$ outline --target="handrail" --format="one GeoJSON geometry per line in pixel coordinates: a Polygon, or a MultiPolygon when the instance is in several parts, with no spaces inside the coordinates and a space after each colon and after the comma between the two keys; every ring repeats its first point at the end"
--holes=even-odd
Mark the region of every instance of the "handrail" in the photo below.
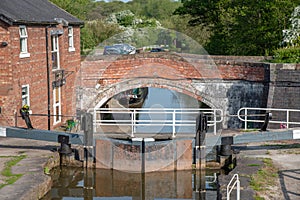
{"type": "Polygon", "coordinates": [[[240,200],[240,183],[238,174],[234,174],[229,183],[227,186],[227,200],[230,200],[230,195],[235,186],[236,186],[237,194],[237,200],[240,200]],[[234,182],[235,177],[236,179],[234,182]]]}
{"type": "Polygon", "coordinates": [[[176,137],[176,127],[195,127],[196,123],[196,116],[199,112],[203,112],[205,114],[209,116],[208,126],[214,128],[215,135],[217,131],[217,124],[223,122],[223,112],[221,109],[199,108],[200,109],[194,108],[98,108],[94,110],[94,128],[98,125],[103,126],[110,126],[114,125],[121,126],[131,126],[132,131],[131,136],[133,137],[136,132],[136,128],[140,126],[157,126],[172,127],[172,137],[176,137]],[[119,116],[119,119],[102,119],[100,115],[104,115],[107,114],[119,116]],[[147,114],[150,116],[143,119],[139,119],[140,114],[147,114]]]}
{"type": "Polygon", "coordinates": [[[284,127],[288,129],[290,125],[300,125],[300,119],[298,122],[294,121],[290,121],[290,114],[293,112],[298,112],[300,115],[300,110],[292,109],[288,109],[270,108],[254,108],[247,107],[239,109],[237,115],[240,120],[244,122],[245,130],[247,130],[248,122],[264,122],[264,120],[253,119],[249,119],[249,117],[254,117],[265,116],[265,114],[257,113],[259,114],[249,114],[250,112],[248,111],[255,111],[257,112],[262,111],[271,112],[273,111],[280,112],[287,117],[284,118],[287,120],[277,120],[273,119],[269,120],[269,123],[279,124],[283,124],[285,125],[284,127]],[[244,110],[244,114],[240,114],[243,112],[244,110]]]}

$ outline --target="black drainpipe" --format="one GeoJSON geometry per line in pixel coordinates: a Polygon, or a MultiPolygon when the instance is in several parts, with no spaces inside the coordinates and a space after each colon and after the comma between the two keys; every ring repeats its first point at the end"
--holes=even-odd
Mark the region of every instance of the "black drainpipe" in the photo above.
{"type": "Polygon", "coordinates": [[[45,32],[46,40],[46,56],[47,72],[47,90],[48,106],[48,111],[47,115],[48,119],[48,130],[50,130],[50,125],[51,121],[50,117],[51,111],[50,93],[50,74],[49,69],[50,71],[49,66],[49,54],[48,56],[49,52],[48,47],[49,47],[48,40],[48,27],[49,27],[51,26],[46,26],[45,32]]]}

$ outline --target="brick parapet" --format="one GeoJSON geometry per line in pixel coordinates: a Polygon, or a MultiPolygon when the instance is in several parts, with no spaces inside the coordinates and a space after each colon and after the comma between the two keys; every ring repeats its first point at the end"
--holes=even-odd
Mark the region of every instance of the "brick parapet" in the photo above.
{"type": "Polygon", "coordinates": [[[90,84],[86,86],[94,87],[97,75],[99,76],[99,82],[102,86],[113,84],[123,80],[135,78],[161,78],[173,80],[217,79],[232,80],[261,81],[260,82],[265,81],[265,68],[264,63],[257,62],[250,62],[231,60],[223,60],[224,56],[220,61],[214,56],[215,60],[198,59],[195,55],[191,61],[176,54],[168,53],[142,53],[142,54],[115,56],[115,59],[105,60],[106,56],[100,57],[103,59],[88,59],[83,62],[82,72],[82,80],[88,80],[90,84]]]}

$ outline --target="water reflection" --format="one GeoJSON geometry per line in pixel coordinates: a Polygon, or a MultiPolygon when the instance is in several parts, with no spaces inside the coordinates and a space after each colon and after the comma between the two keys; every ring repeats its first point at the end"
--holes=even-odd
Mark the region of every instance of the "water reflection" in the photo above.
{"type": "Polygon", "coordinates": [[[81,199],[88,200],[94,199],[99,200],[105,199],[112,200],[112,199],[125,200],[129,199],[133,200],[184,199],[198,199],[204,200],[217,199],[216,184],[217,178],[216,173],[211,172],[204,174],[199,171],[191,171],[193,170],[183,171],[157,172],[145,173],[128,173],[120,171],[95,169],[82,170],[82,168],[57,168],[53,170],[52,174],[54,182],[51,191],[41,200],[56,200],[60,199],[67,200],[77,200],[81,199]]]}
{"type": "MultiPolygon", "coordinates": [[[[138,107],[144,108],[153,109],[152,112],[139,110],[139,114],[136,115],[136,119],[143,123],[139,125],[137,126],[135,131],[139,133],[169,133],[173,131],[172,121],[174,117],[177,124],[184,124],[190,121],[194,121],[198,113],[192,113],[189,109],[208,108],[206,104],[186,94],[171,90],[160,88],[151,88],[141,88],[140,91],[144,91],[144,95],[140,95],[143,97],[143,101],[138,101],[142,103],[138,107]],[[154,109],[167,109],[163,112],[154,109]],[[178,110],[175,112],[169,108],[176,109],[178,110]],[[165,124],[161,124],[158,122],[165,122],[165,124]]],[[[136,107],[130,104],[132,98],[131,96],[139,96],[137,95],[133,95],[134,90],[129,90],[115,96],[111,102],[108,102],[108,107],[112,108],[117,107],[117,108],[121,105],[125,107],[136,107]],[[116,100],[119,104],[114,103],[116,100]]],[[[182,126],[176,126],[176,133],[180,132],[183,133],[195,133],[195,126],[190,126],[184,125],[182,126]]],[[[114,114],[112,117],[117,120],[131,119],[131,116],[127,114],[114,114]]],[[[139,92],[134,92],[137,94],[139,92]]]]}
{"type": "MultiPolygon", "coordinates": [[[[158,88],[149,88],[148,96],[143,104],[143,108],[199,108],[199,102],[195,99],[187,95],[174,91],[166,89],[158,88]]],[[[172,120],[173,116],[171,112],[166,111],[165,114],[157,114],[153,113],[147,114],[140,114],[139,119],[142,120],[150,120],[167,121],[172,120]]],[[[172,127],[166,126],[160,125],[162,126],[149,127],[141,126],[137,127],[137,132],[149,132],[156,133],[158,132],[163,133],[167,133],[172,132],[172,127]]],[[[188,114],[190,115],[177,114],[175,119],[179,121],[182,120],[194,120],[196,115],[188,114]]],[[[186,127],[182,126],[177,128],[176,132],[194,132],[194,127],[186,127]]]]}
{"type": "Polygon", "coordinates": [[[159,106],[159,107],[168,108],[200,108],[208,107],[206,104],[188,95],[172,90],[161,88],[156,88],[150,87],[148,88],[138,88],[131,90],[126,91],[116,95],[113,98],[118,100],[120,104],[124,106],[125,107],[131,107],[132,96],[136,96],[142,98],[143,98],[142,104],[137,107],[148,108],[159,106]],[[139,91],[143,92],[141,93],[143,94],[138,94],[139,91]]]}

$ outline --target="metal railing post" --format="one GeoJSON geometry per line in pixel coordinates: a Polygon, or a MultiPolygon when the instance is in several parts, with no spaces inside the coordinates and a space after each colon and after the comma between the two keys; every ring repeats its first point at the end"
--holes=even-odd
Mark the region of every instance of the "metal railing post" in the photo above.
{"type": "Polygon", "coordinates": [[[177,137],[175,136],[176,130],[176,110],[173,110],[172,117],[173,118],[172,123],[173,127],[172,125],[172,138],[173,138],[177,137]]]}
{"type": "MultiPolygon", "coordinates": [[[[97,113],[95,108],[94,107],[93,116],[93,132],[96,132],[96,122],[97,116],[96,118],[97,113]]],[[[100,118],[99,118],[101,122],[101,111],[99,112],[100,118]]]]}
{"type": "Polygon", "coordinates": [[[247,130],[247,117],[248,115],[247,108],[245,108],[245,120],[244,127],[245,125],[244,130],[247,130]]]}
{"type": "Polygon", "coordinates": [[[237,178],[237,200],[240,200],[240,181],[238,177],[237,178]]]}
{"type": "Polygon", "coordinates": [[[136,109],[134,109],[133,112],[133,123],[134,121],[133,126],[134,130],[133,128],[134,133],[136,133],[136,122],[137,124],[136,119],[136,109]]]}
{"type": "Polygon", "coordinates": [[[217,125],[216,120],[217,122],[216,115],[216,109],[214,109],[214,124],[213,122],[214,126],[214,135],[216,135],[217,131],[217,125]]]}
{"type": "Polygon", "coordinates": [[[289,110],[287,110],[286,122],[287,120],[286,124],[287,130],[289,127],[289,110]]]}
{"type": "Polygon", "coordinates": [[[134,126],[135,121],[134,123],[135,113],[134,114],[135,109],[132,113],[131,111],[131,125],[132,129],[131,127],[132,131],[131,135],[132,139],[134,137],[135,129],[135,124],[134,126]]]}

